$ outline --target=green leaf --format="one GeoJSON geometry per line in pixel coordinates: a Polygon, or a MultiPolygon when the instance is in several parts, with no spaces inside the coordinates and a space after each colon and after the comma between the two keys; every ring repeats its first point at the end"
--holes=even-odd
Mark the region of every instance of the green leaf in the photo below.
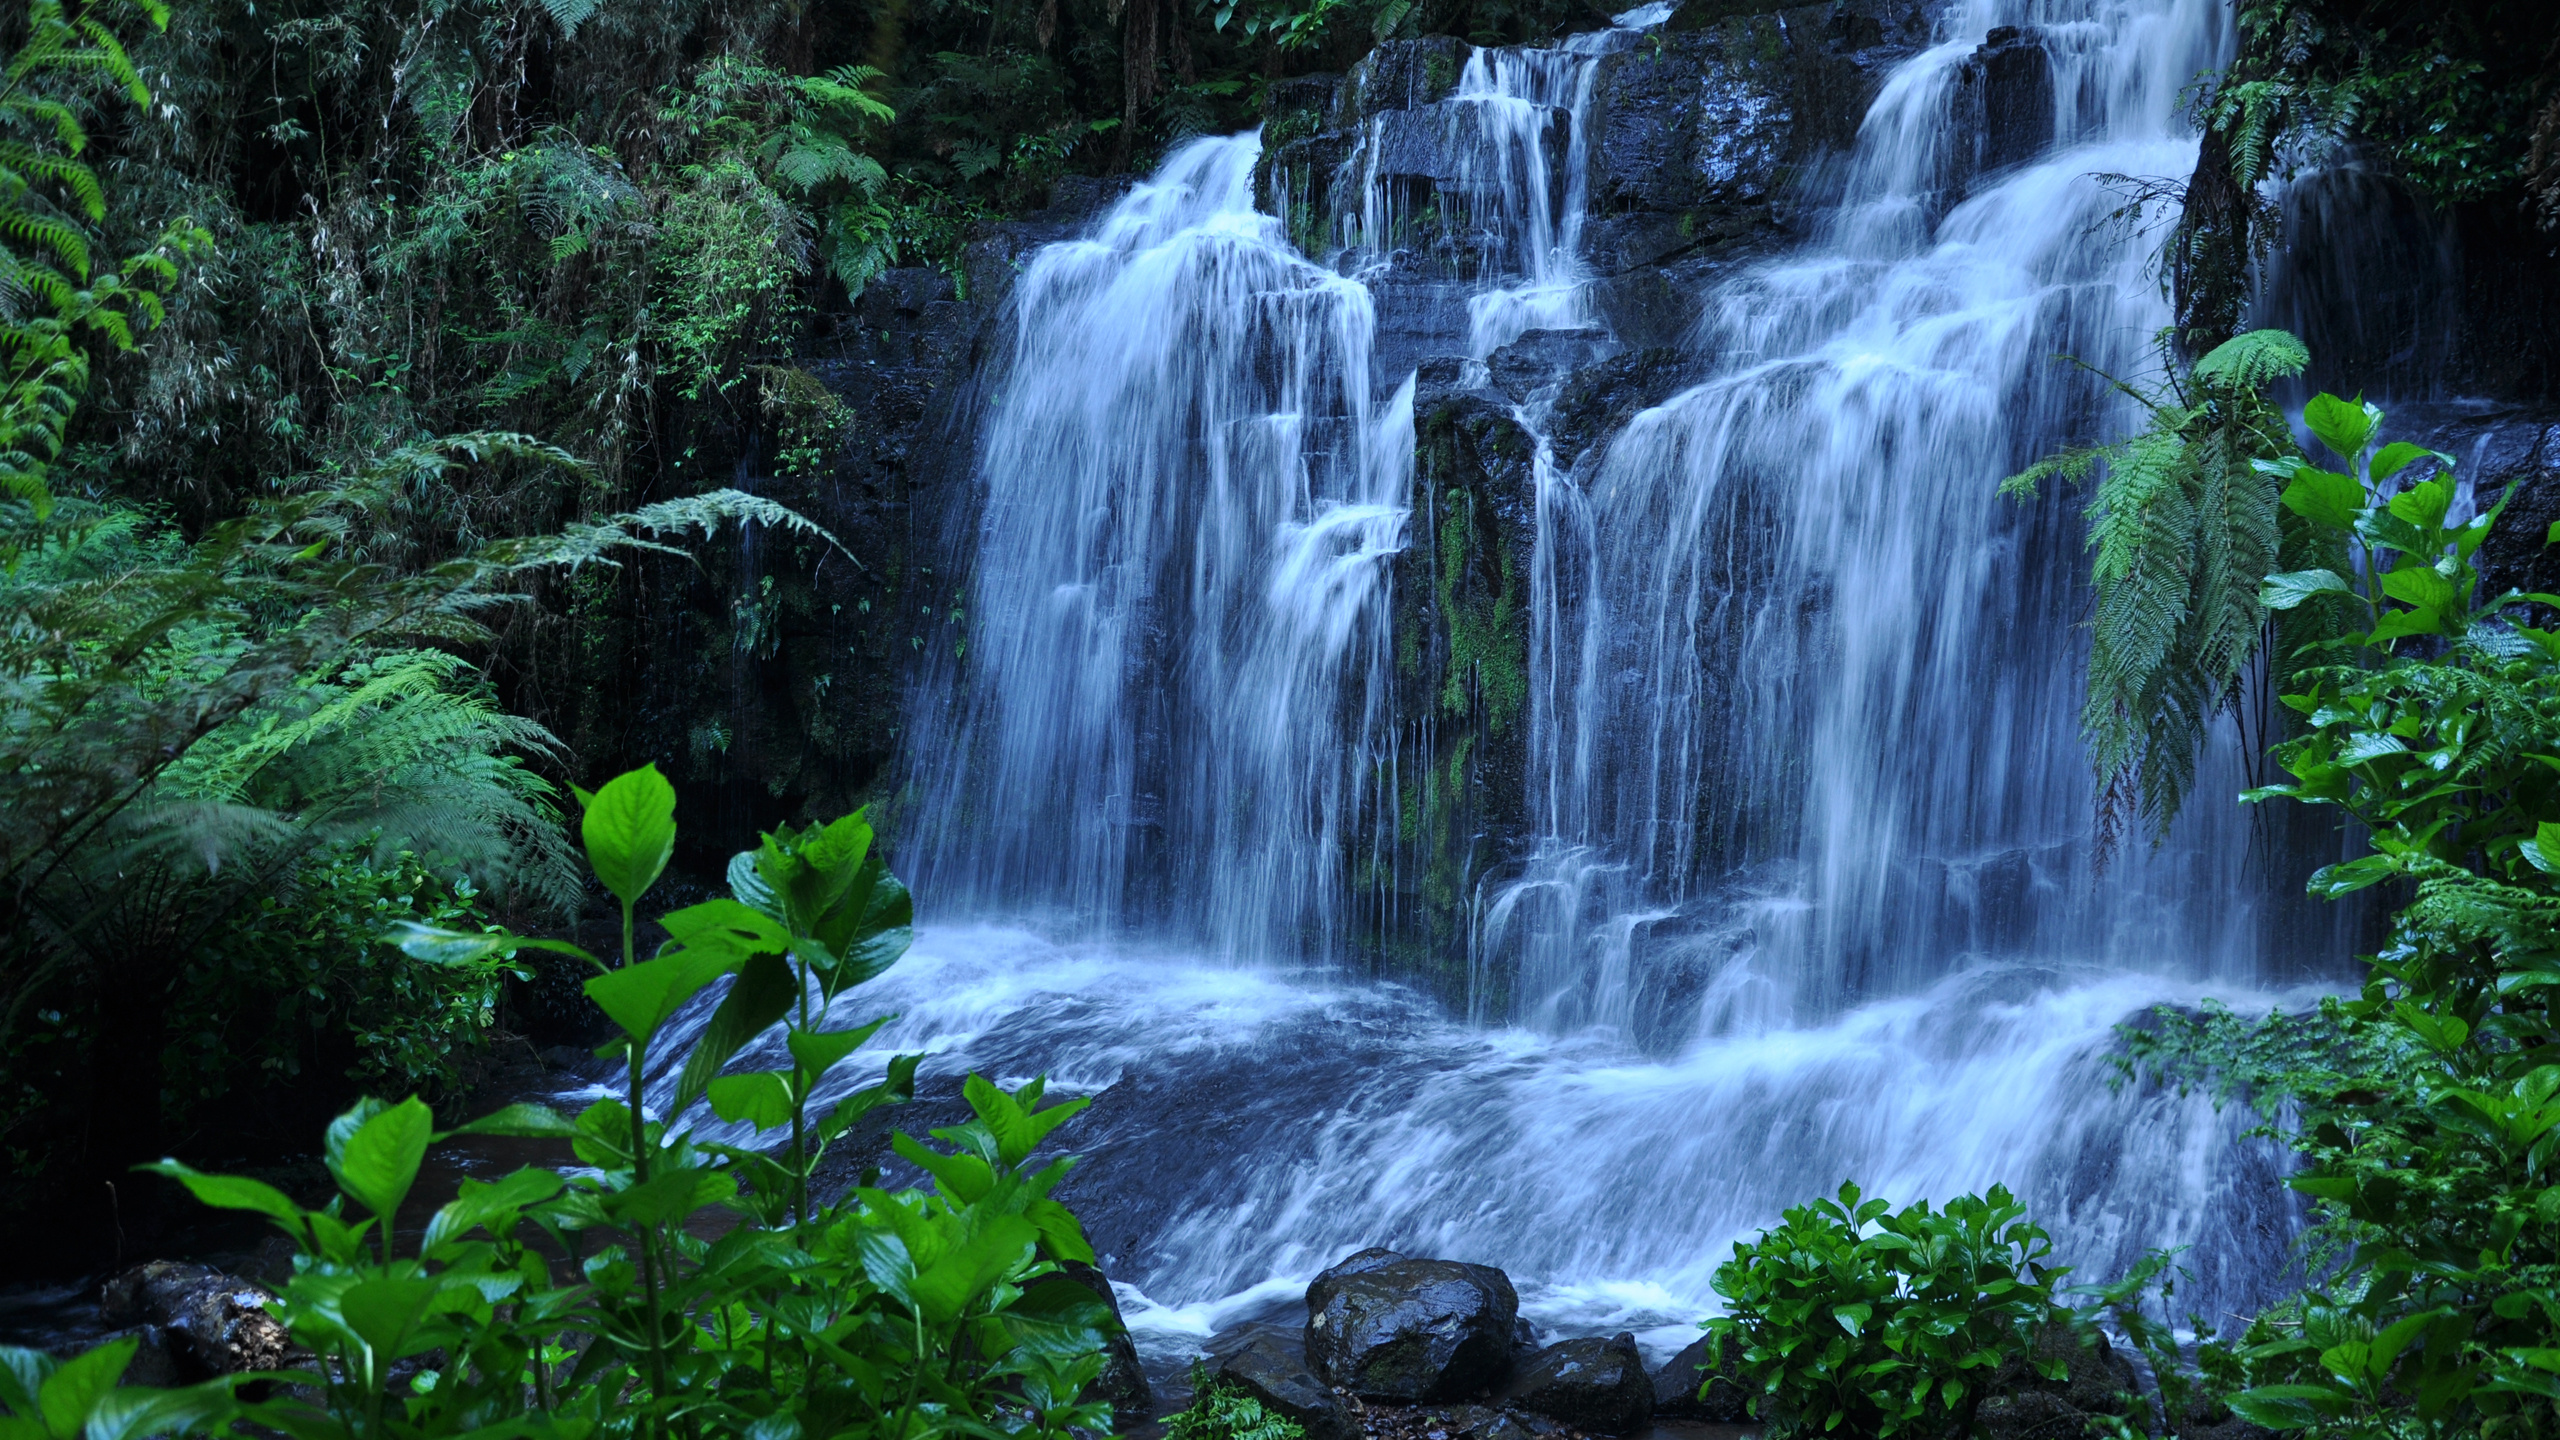
{"type": "Polygon", "coordinates": [[[790,936],[775,918],[731,898],[715,898],[663,915],[659,922],[679,943],[691,948],[727,945],[742,957],[749,954],[782,954],[790,948],[790,936]]]}
{"type": "Polygon", "coordinates": [[[578,792],[585,807],[580,829],[592,868],[608,890],[626,904],[636,904],[659,877],[671,857],[675,838],[674,790],[652,763],[612,779],[594,793],[578,792]]]}
{"type": "Polygon", "coordinates": [[[1874,1307],[1870,1304],[1862,1302],[1852,1304],[1833,1306],[1831,1313],[1833,1319],[1851,1336],[1858,1336],[1867,1322],[1872,1318],[1874,1307]]]}
{"type": "Polygon", "coordinates": [[[2243,1419],[2274,1430],[2306,1429],[2319,1423],[2325,1416],[2345,1410],[2348,1398],[2334,1390],[2319,1386],[2287,1384],[2256,1387],[2229,1396],[2227,1403],[2243,1419]]]}
{"type": "Polygon", "coordinates": [[[2310,569],[2269,575],[2261,585],[2259,601],[2269,609],[2289,610],[2318,595],[2326,593],[2352,594],[2352,588],[2344,578],[2327,569],[2310,569]]]}
{"type": "Polygon", "coordinates": [[[576,1139],[582,1132],[572,1120],[543,1105],[527,1102],[516,1102],[468,1123],[446,1134],[538,1138],[576,1139]]]}
{"type": "Polygon", "coordinates": [[[2455,494],[2455,485],[2450,476],[2441,476],[2410,487],[2389,500],[2388,508],[2391,513],[2423,532],[2431,532],[2441,528],[2455,494]]]}
{"type": "Polygon", "coordinates": [[[2368,505],[2364,487],[2351,476],[2305,466],[2298,469],[2279,497],[2282,504],[2305,519],[2336,530],[2351,530],[2368,505]]]}
{"type": "Polygon", "coordinates": [[[987,1296],[996,1284],[1033,1259],[1038,1235],[1029,1223],[1017,1216],[1000,1215],[992,1219],[975,1235],[917,1274],[910,1287],[915,1304],[930,1324],[947,1325],[987,1296]]]}
{"type": "Polygon", "coordinates": [[[672,1169],[652,1177],[647,1183],[605,1197],[605,1211],[626,1226],[649,1227],[680,1221],[702,1209],[724,1203],[736,1195],[736,1180],[725,1171],[698,1169],[672,1169]]]}
{"type": "MultiPolygon", "coordinates": [[[[750,1041],[784,1017],[802,997],[801,981],[777,951],[748,955],[736,979],[698,1038],[681,1072],[672,1110],[679,1115],[699,1099],[720,1069],[750,1041]]],[[[744,906],[719,901],[751,915],[744,906]]]]}
{"type": "Polygon", "coordinates": [[[883,1017],[853,1030],[826,1032],[793,1028],[788,1032],[787,1043],[790,1052],[813,1083],[867,1041],[893,1017],[883,1017]]]}
{"type": "Polygon", "coordinates": [[[2406,442],[2392,442],[2377,453],[2370,465],[2370,472],[2375,480],[2389,479],[2411,463],[2422,458],[2432,458],[2441,464],[2445,470],[2450,471],[2457,467],[2451,456],[2406,442]]]}
{"type": "Polygon", "coordinates": [[[409,1353],[416,1325],[441,1288],[438,1279],[420,1275],[396,1275],[377,1272],[355,1282],[340,1295],[339,1308],[349,1330],[369,1347],[378,1364],[396,1360],[409,1353]]]}
{"type": "Polygon", "coordinates": [[[731,966],[732,958],[717,950],[681,950],[586,980],[583,989],[634,1042],[646,1043],[692,997],[731,966]]]}
{"type": "Polygon", "coordinates": [[[795,1108],[788,1075],[777,1072],[755,1072],[746,1074],[719,1076],[708,1082],[707,1093],[711,1108],[720,1119],[732,1123],[747,1122],[759,1129],[775,1129],[789,1124],[795,1108]]]}
{"type": "Polygon", "coordinates": [[[63,1363],[42,1381],[37,1403],[47,1431],[66,1440],[79,1435],[100,1399],[112,1391],[138,1349],[139,1341],[130,1337],[102,1345],[63,1363]]]}
{"type": "Polygon", "coordinates": [[[247,1177],[204,1174],[172,1159],[136,1168],[180,1181],[200,1203],[216,1208],[253,1211],[274,1218],[299,1235],[303,1210],[274,1187],[247,1177]]]}
{"type": "Polygon", "coordinates": [[[2422,609],[2442,613],[2458,608],[2459,598],[2451,581],[2430,565],[2405,563],[2382,576],[2382,588],[2385,594],[2422,609]]]}
{"type": "Polygon", "coordinates": [[[2534,838],[2522,842],[2519,848],[2524,858],[2537,869],[2547,873],[2560,872],[2560,823],[2538,822],[2534,838]]]}
{"type": "Polygon", "coordinates": [[[2341,457],[2352,459],[2364,450],[2381,415],[2372,406],[2356,401],[2346,401],[2324,391],[2307,403],[2303,416],[2305,424],[2322,443],[2341,457]]]}
{"type": "Polygon", "coordinates": [[[950,1155],[932,1150],[900,1131],[892,1136],[892,1148],[896,1153],[930,1174],[946,1195],[961,1205],[975,1204],[993,1188],[994,1178],[992,1168],[984,1161],[972,1155],[950,1155]]]}
{"type": "Polygon", "coordinates": [[[2388,612],[2366,637],[2368,643],[2377,644],[2399,638],[2427,635],[2440,635],[2445,633],[2443,621],[2436,611],[2424,607],[2388,612]]]}
{"type": "Polygon", "coordinates": [[[464,1178],[459,1184],[457,1198],[440,1208],[430,1220],[421,1248],[429,1252],[482,1226],[489,1227],[493,1233],[529,1207],[558,1195],[565,1183],[556,1171],[529,1167],[514,1171],[493,1184],[464,1178]]]}
{"type": "Polygon", "coordinates": [[[414,1183],[433,1130],[432,1112],[413,1096],[395,1105],[381,1108],[340,1139],[337,1126],[332,1125],[325,1162],[343,1190],[366,1209],[383,1218],[387,1226],[414,1183]]]}

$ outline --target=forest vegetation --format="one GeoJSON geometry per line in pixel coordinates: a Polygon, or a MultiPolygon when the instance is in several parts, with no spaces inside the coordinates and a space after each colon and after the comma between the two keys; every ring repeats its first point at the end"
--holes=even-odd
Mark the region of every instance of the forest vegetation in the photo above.
{"type": "MultiPolygon", "coordinates": [[[[0,1219],[88,1264],[114,1229],[149,1244],[195,1199],[272,1218],[304,1257],[278,1311],[319,1367],[306,1390],[116,1391],[117,1355],[0,1365],[9,1433],[149,1434],[250,1423],[299,1435],[1092,1432],[1103,1319],[1066,1271],[1094,1257],[1032,1148],[1079,1104],[971,1081],[972,1120],[902,1146],[925,1186],[812,1200],[818,1152],[872,1108],[900,1103],[914,1066],[817,1115],[815,1085],[871,1031],[829,1031],[780,997],[836,994],[895,961],[910,921],[863,813],[792,789],[680,846],[673,815],[727,777],[668,676],[707,657],[772,657],[778,574],[861,563],[798,495],[831,464],[852,417],[797,364],[886,269],[961,276],[984,226],[1042,209],[1059,181],[1139,172],[1184,137],[1251,127],[1274,82],[1345,68],[1385,38],[1539,41],[1606,18],[1566,0],[36,0],[0,15],[0,348],[0,721],[0,1219]],[[574,1186],[539,1168],[464,1192],[414,1244],[387,1227],[502,1030],[544,1030],[624,1057],[632,1093],[575,1117],[501,1110],[481,1130],[564,1140],[601,1180],[574,1186]],[[724,975],[735,982],[684,1071],[688,1098],[789,1139],[771,1152],[698,1143],[641,1115],[639,1069],[675,1005],[724,975]],[[307,1152],[319,1134],[340,1198],[309,1207],[259,1180],[179,1163],[307,1152]],[[752,1034],[789,1030],[788,1069],[720,1075],[752,1034]],[[749,1220],[710,1244],[684,1222],[721,1205],[749,1220]],[[394,1360],[444,1356],[424,1389],[394,1360]]],[[[1720,1340],[1780,1424],[1933,1435],[1963,1424],[1968,1381],[2056,1326],[2111,1325],[2151,1357],[2154,1434],[2230,1417],[2312,1434],[2553,1436],[2560,1419],[2560,1032],[2560,596],[2482,592],[2475,557],[2502,513],[2456,509],[2457,460],[2388,438],[2377,406],[2304,390],[2318,338],[2247,329],[2248,300],[2275,231],[2264,183],[2350,152],[2522,265],[2560,245],[2560,9],[2514,0],[2240,0],[2237,59],[2193,90],[2203,158],[2183,184],[2138,189],[2179,314],[2136,434],[2041,464],[2012,483],[2086,486],[2095,608],[2085,716],[2102,837],[2143,845],[2190,803],[2207,731],[2263,684],[2273,779],[2252,804],[2322,807],[2367,848],[2312,881],[2385,915],[2362,988],[2307,1015],[2169,1014],[2131,1034],[2133,1069],[2252,1103],[2299,1157],[2318,1283],[2234,1334],[2177,1336],[2171,1257],[2074,1300],[2005,1191],[1932,1209],[1815,1196],[1726,1267],[1720,1340]]],[[[1185,1436],[1282,1433],[1258,1408],[1204,1394],[1185,1436]]],[[[838,798],[885,799],[887,776],[863,773],[838,798]]]]}

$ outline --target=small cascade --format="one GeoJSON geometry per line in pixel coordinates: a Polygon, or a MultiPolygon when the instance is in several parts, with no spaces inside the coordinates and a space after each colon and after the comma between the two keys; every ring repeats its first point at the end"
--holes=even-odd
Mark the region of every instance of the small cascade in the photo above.
{"type": "Polygon", "coordinates": [[[1365,816],[1386,663],[1382,564],[1401,549],[1412,434],[1408,400],[1370,394],[1371,304],[1365,289],[1298,256],[1252,203],[1253,136],[1193,142],[1115,209],[1089,239],[1042,249],[1016,284],[1014,337],[978,449],[983,501],[964,668],[928,705],[953,732],[922,758],[914,868],[919,890],[951,909],[1047,910],[1098,932],[1164,926],[1243,959],[1326,952],[1338,943],[1349,832],[1365,816]]]}

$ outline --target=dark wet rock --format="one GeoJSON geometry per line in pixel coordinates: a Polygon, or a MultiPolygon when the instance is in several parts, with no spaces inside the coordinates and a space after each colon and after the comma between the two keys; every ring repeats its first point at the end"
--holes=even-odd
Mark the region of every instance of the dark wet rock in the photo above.
{"type": "Polygon", "coordinates": [[[1534,1412],[1506,1409],[1496,1413],[1491,1420],[1472,1432],[1476,1440],[1559,1440],[1570,1433],[1567,1425],[1534,1412]]]}
{"type": "Polygon", "coordinates": [[[2051,146],[2055,137],[2055,93],[2051,59],[2040,36],[2018,26],[1992,28],[1985,42],[1959,67],[1954,101],[1957,132],[1971,141],[1961,162],[1967,171],[1958,184],[2032,160],[2051,146]]]}
{"type": "Polygon", "coordinates": [[[1219,1358],[1215,1374],[1219,1380],[1253,1397],[1270,1410],[1304,1427],[1309,1440],[1353,1440],[1359,1429],[1334,1393],[1308,1369],[1301,1347],[1278,1333],[1257,1333],[1244,1344],[1219,1358]]]}
{"type": "Polygon", "coordinates": [[[1983,1440],[2077,1440],[2092,1433],[2092,1418],[2058,1395],[2037,1391],[2027,1391],[2014,1394],[1994,1395],[1982,1401],[1975,1411],[1973,1433],[1983,1440]]]}
{"type": "Polygon", "coordinates": [[[1505,1274],[1491,1267],[1441,1260],[1405,1260],[1335,1278],[1326,1286],[1320,1301],[1312,1291],[1306,1335],[1307,1368],[1322,1382],[1361,1396],[1407,1403],[1460,1398],[1480,1393],[1502,1380],[1508,1367],[1518,1309],[1517,1296],[1505,1274]]]}
{"type": "Polygon", "coordinates": [[[163,1350],[189,1376],[211,1376],[282,1368],[291,1345],[288,1333],[263,1307],[272,1296],[263,1287],[200,1264],[154,1260],[107,1280],[100,1297],[101,1317],[111,1324],[157,1333],[163,1350]]]}
{"type": "Polygon", "coordinates": [[[1503,1404],[1554,1418],[1577,1430],[1615,1435],[1632,1434],[1652,1419],[1654,1388],[1631,1334],[1623,1332],[1608,1339],[1587,1338],[1567,1340],[1541,1350],[1521,1364],[1502,1392],[1503,1404]]]}
{"type": "Polygon", "coordinates": [[[1657,1418],[1684,1419],[1723,1424],[1737,1424],[1749,1421],[1748,1394],[1733,1380],[1734,1365],[1729,1359],[1722,1368],[1710,1367],[1709,1340],[1703,1336],[1673,1357],[1653,1378],[1653,1411],[1657,1418]]]}
{"type": "Polygon", "coordinates": [[[2052,1423],[2055,1416],[2118,1416],[2128,1413],[2139,1390],[2139,1377],[2128,1359],[2115,1350],[2104,1335],[2090,1335],[2086,1343],[2066,1325],[2054,1324],[2041,1329],[2026,1356],[2007,1363],[1988,1379],[1978,1421],[1987,1437],[1994,1418],[2008,1416],[1999,1423],[2027,1427],[2003,1431],[1994,1440],[2023,1440],[2023,1436],[2079,1435],[2078,1429],[2037,1430],[2032,1427],[2052,1423]],[[2059,1362],[2064,1376],[2050,1379],[2035,1366],[2059,1362]]]}
{"type": "Polygon", "coordinates": [[[180,1353],[177,1343],[169,1331],[159,1325],[143,1325],[110,1332],[99,1337],[92,1349],[129,1340],[137,1346],[118,1382],[127,1387],[169,1388],[182,1385],[201,1377],[203,1372],[180,1353]]]}
{"type": "Polygon", "coordinates": [[[1588,363],[1612,348],[1606,333],[1596,328],[1532,330],[1487,357],[1492,385],[1517,402],[1526,401],[1532,393],[1555,380],[1559,374],[1588,363]]]}
{"type": "MultiPolygon", "coordinates": [[[[2395,412],[2385,437],[2402,438],[2452,455],[2484,508],[2507,496],[2507,507],[2476,555],[2483,599],[2513,589],[2531,593],[2560,593],[2560,548],[2544,544],[2553,523],[2560,522],[2560,417],[2541,411],[2499,409],[2477,414],[2430,414],[2424,407],[2410,406],[2395,412]]],[[[2545,613],[2535,623],[2546,623],[2552,618],[2545,613]]]]}
{"type": "Polygon", "coordinates": [[[1111,1325],[1105,1339],[1106,1366],[1088,1390],[1089,1395],[1109,1402],[1125,1425],[1150,1417],[1155,1400],[1133,1340],[1129,1334],[1113,1288],[1104,1273],[1096,1267],[1071,1260],[1060,1263],[1063,1275],[1101,1300],[1110,1309],[1111,1325]]]}
{"type": "Polygon", "coordinates": [[[1440,35],[1380,43],[1343,78],[1334,112],[1334,128],[1353,128],[1371,117],[1392,110],[1410,110],[1440,102],[1454,92],[1474,47],[1455,37],[1440,35]]]}
{"type": "Polygon", "coordinates": [[[1657,346],[1623,352],[1578,369],[1565,381],[1552,407],[1548,435],[1558,463],[1572,467],[1588,451],[1619,431],[1636,412],[1662,403],[1697,382],[1703,372],[1700,362],[1681,350],[1657,346]]]}
{"type": "Polygon", "coordinates": [[[1305,1299],[1311,1313],[1323,1306],[1340,1281],[1351,1276],[1373,1272],[1406,1261],[1409,1257],[1385,1247],[1370,1247],[1354,1252],[1320,1273],[1310,1282],[1305,1299]]]}
{"type": "Polygon", "coordinates": [[[1887,68],[1928,39],[1926,7],[1915,0],[1838,0],[1834,3],[1786,6],[1755,0],[1692,0],[1653,38],[1602,60],[1591,102],[1592,203],[1596,211],[1714,212],[1691,219],[1708,236],[1730,241],[1781,219],[1770,206],[1799,169],[1820,154],[1848,146],[1887,68]]]}

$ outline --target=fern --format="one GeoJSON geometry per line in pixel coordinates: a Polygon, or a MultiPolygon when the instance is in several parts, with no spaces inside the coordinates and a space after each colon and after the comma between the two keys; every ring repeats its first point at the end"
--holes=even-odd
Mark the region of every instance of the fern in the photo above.
{"type": "Polygon", "coordinates": [[[1266,1408],[1257,1398],[1220,1382],[1195,1360],[1192,1370],[1194,1397],[1189,1406],[1164,1420],[1166,1440],[1305,1440],[1303,1426],[1266,1408]]]}
{"type": "Polygon", "coordinates": [[[2090,649],[2081,730],[2097,778],[2099,851],[2102,862],[2131,821],[2141,821],[2155,840],[2165,835],[2194,783],[2199,758],[2216,717],[2229,706],[2264,645],[2269,613],[2259,594],[2266,577],[2285,567],[2287,520],[2274,485],[2251,464],[2290,451],[2290,432],[2259,392],[2267,383],[2300,374],[2309,359],[2299,339],[2279,331],[2255,331],[2230,340],[2197,362],[2187,376],[2147,392],[2116,384],[2147,408],[2147,427],[2115,444],[2058,453],[2002,483],[2004,492],[2024,499],[2045,479],[2101,477],[2087,516],[2093,596],[2090,649]]]}

